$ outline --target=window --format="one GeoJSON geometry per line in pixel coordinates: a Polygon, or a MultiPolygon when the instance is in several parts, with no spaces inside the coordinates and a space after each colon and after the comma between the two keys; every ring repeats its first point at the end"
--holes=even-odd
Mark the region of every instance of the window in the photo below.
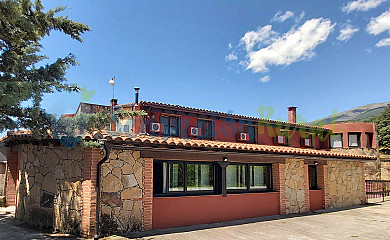
{"type": "Polygon", "coordinates": [[[198,128],[201,128],[201,136],[198,138],[212,140],[214,137],[214,121],[209,120],[199,119],[198,122],[198,128]]]}
{"type": "Polygon", "coordinates": [[[303,138],[301,138],[301,146],[304,147],[313,147],[313,135],[311,134],[305,134],[307,135],[303,138]]]}
{"type": "Polygon", "coordinates": [[[169,169],[169,191],[175,191],[173,192],[181,191],[181,193],[184,189],[184,163],[174,163],[168,165],[169,169]]]}
{"type": "Polygon", "coordinates": [[[373,133],[366,133],[366,148],[372,148],[373,137],[373,133]]]}
{"type": "Polygon", "coordinates": [[[330,147],[333,148],[341,148],[343,147],[342,140],[342,134],[339,134],[335,135],[330,135],[330,147]]]}
{"type": "Polygon", "coordinates": [[[229,164],[226,169],[226,189],[234,192],[255,191],[262,191],[271,189],[271,166],[266,164],[229,164]]]}
{"type": "Polygon", "coordinates": [[[309,180],[309,189],[312,190],[318,189],[317,184],[317,166],[315,165],[310,165],[308,166],[309,180]]]}
{"type": "Polygon", "coordinates": [[[190,194],[198,192],[207,192],[214,193],[214,189],[215,167],[213,163],[174,162],[159,161],[155,161],[153,168],[154,168],[153,175],[154,182],[153,189],[155,194],[182,194],[190,194]]]}
{"type": "Polygon", "coordinates": [[[257,128],[256,126],[246,125],[245,124],[244,130],[249,136],[249,140],[246,142],[251,143],[256,143],[257,141],[257,128]]]}
{"type": "Polygon", "coordinates": [[[124,132],[129,132],[129,125],[123,125],[124,132]]]}
{"type": "Polygon", "coordinates": [[[360,147],[360,133],[349,133],[348,136],[348,146],[351,147],[360,147]]]}
{"type": "Polygon", "coordinates": [[[282,145],[286,144],[287,141],[285,140],[287,139],[286,136],[282,135],[278,135],[277,138],[277,143],[282,145]]]}
{"type": "Polygon", "coordinates": [[[162,119],[162,123],[164,127],[163,133],[164,135],[175,136],[180,136],[180,124],[179,117],[173,116],[163,116],[162,119]]]}
{"type": "Polygon", "coordinates": [[[226,169],[226,188],[229,189],[247,189],[246,172],[246,165],[240,165],[236,164],[238,165],[229,165],[226,169]]]}
{"type": "Polygon", "coordinates": [[[249,168],[250,175],[249,173],[250,183],[250,189],[266,189],[268,188],[267,183],[267,166],[261,165],[263,166],[254,165],[250,165],[250,170],[249,168]]]}
{"type": "Polygon", "coordinates": [[[214,188],[214,166],[210,164],[187,164],[187,191],[196,191],[213,190],[214,188]]]}

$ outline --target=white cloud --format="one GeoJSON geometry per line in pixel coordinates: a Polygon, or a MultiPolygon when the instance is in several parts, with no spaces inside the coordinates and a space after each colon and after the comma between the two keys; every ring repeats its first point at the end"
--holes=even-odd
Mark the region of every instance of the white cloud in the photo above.
{"type": "Polygon", "coordinates": [[[381,40],[374,46],[378,47],[380,47],[389,46],[390,44],[390,38],[386,38],[381,40]]]}
{"type": "Polygon", "coordinates": [[[372,49],[368,48],[365,49],[365,50],[367,54],[371,54],[372,53],[372,49]]]}
{"type": "Polygon", "coordinates": [[[231,53],[225,57],[225,61],[230,61],[237,60],[238,56],[233,53],[231,53]]]}
{"type": "Polygon", "coordinates": [[[262,82],[264,83],[269,82],[271,78],[269,75],[267,75],[263,77],[258,80],[262,82]]]}
{"type": "Polygon", "coordinates": [[[379,16],[375,18],[371,18],[370,22],[367,26],[367,31],[371,34],[376,35],[381,33],[387,31],[390,33],[390,10],[387,11],[383,13],[379,16]]]}
{"type": "Polygon", "coordinates": [[[355,33],[359,31],[359,28],[357,27],[355,27],[349,24],[345,24],[340,30],[340,33],[338,37],[337,36],[337,40],[342,41],[348,41],[355,33]]]}
{"type": "Polygon", "coordinates": [[[244,36],[240,39],[240,44],[246,45],[245,46],[247,52],[252,51],[253,47],[257,44],[264,43],[269,43],[270,40],[277,34],[276,32],[272,30],[272,25],[267,25],[265,26],[256,30],[258,31],[252,31],[246,32],[244,36]]]}
{"type": "Polygon", "coordinates": [[[348,2],[348,4],[342,8],[342,11],[345,12],[349,13],[353,11],[367,11],[371,9],[375,8],[387,0],[358,0],[354,1],[348,2]]]}
{"type": "Polygon", "coordinates": [[[228,46],[229,50],[230,49],[233,47],[231,43],[229,43],[228,46]]]}
{"type": "Polygon", "coordinates": [[[248,60],[248,64],[246,69],[252,69],[253,72],[264,72],[268,71],[268,65],[284,65],[288,66],[292,63],[303,60],[309,59],[315,55],[313,50],[321,43],[325,41],[334,27],[329,19],[315,18],[305,22],[304,24],[297,29],[291,28],[287,33],[282,36],[272,40],[272,43],[266,47],[256,51],[252,51],[247,54],[248,60]]]}
{"type": "Polygon", "coordinates": [[[283,22],[290,18],[294,17],[294,13],[291,11],[286,11],[284,14],[280,11],[278,11],[274,16],[272,20],[270,21],[275,22],[283,22]]]}
{"type": "Polygon", "coordinates": [[[300,15],[298,15],[300,16],[295,19],[295,23],[299,23],[304,17],[306,13],[304,12],[306,11],[302,11],[300,15]]]}

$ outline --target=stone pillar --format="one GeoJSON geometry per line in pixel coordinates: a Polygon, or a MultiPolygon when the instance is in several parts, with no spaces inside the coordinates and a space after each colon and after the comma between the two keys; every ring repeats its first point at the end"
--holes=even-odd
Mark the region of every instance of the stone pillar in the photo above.
{"type": "Polygon", "coordinates": [[[142,180],[143,178],[143,187],[144,187],[143,191],[142,202],[142,229],[145,230],[151,230],[152,228],[152,219],[153,197],[153,158],[143,158],[144,162],[143,175],[142,180]]]}
{"type": "Polygon", "coordinates": [[[319,188],[323,190],[323,205],[325,209],[329,209],[330,207],[330,198],[329,194],[328,177],[328,166],[326,165],[318,165],[317,168],[317,184],[319,188]]]}
{"type": "Polygon", "coordinates": [[[273,163],[272,166],[273,187],[274,191],[275,191],[279,192],[280,206],[280,213],[281,215],[286,214],[285,195],[285,169],[285,165],[282,163],[273,163]]]}
{"type": "Polygon", "coordinates": [[[6,206],[15,206],[16,204],[17,183],[18,179],[19,167],[19,151],[12,151],[12,149],[9,153],[7,164],[6,183],[5,191],[6,201],[6,206]]]}
{"type": "Polygon", "coordinates": [[[363,187],[362,185],[363,199],[363,203],[367,203],[366,189],[365,174],[365,166],[366,166],[364,162],[360,162],[360,164],[362,171],[362,181],[363,187]]]}
{"type": "Polygon", "coordinates": [[[84,152],[83,178],[82,189],[82,218],[80,227],[82,236],[88,238],[93,238],[96,233],[96,215],[97,185],[97,166],[98,162],[102,159],[101,149],[93,148],[86,148],[84,152]]]}

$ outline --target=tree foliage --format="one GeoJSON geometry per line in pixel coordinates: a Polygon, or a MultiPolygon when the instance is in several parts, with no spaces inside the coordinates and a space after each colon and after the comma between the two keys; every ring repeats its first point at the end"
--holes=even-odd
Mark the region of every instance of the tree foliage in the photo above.
{"type": "Polygon", "coordinates": [[[0,132],[7,129],[24,128],[32,129],[35,133],[37,131],[44,132],[49,128],[52,121],[52,117],[39,107],[44,93],[49,93],[65,91],[71,92],[79,90],[76,84],[67,84],[65,76],[66,71],[69,67],[77,64],[74,55],[70,54],[51,63],[46,64],[42,64],[43,60],[48,58],[44,55],[39,54],[42,47],[40,42],[45,36],[49,36],[51,31],[60,31],[78,41],[82,42],[81,34],[91,30],[87,25],[70,20],[67,16],[54,16],[65,9],[64,7],[58,7],[44,12],[42,4],[40,0],[33,2],[29,0],[0,0],[0,132]],[[23,107],[22,104],[28,102],[28,107],[23,107]]]}
{"type": "Polygon", "coordinates": [[[390,105],[388,105],[384,112],[383,112],[378,116],[370,120],[372,122],[376,123],[378,133],[379,145],[380,149],[390,150],[390,105]]]}

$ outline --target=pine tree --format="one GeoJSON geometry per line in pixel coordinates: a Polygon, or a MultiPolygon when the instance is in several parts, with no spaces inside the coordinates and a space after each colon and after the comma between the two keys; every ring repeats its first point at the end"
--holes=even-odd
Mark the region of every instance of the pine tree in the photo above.
{"type": "Polygon", "coordinates": [[[60,31],[78,41],[82,42],[81,34],[91,30],[87,25],[70,20],[67,16],[55,16],[66,8],[60,7],[43,12],[44,8],[40,0],[33,2],[29,0],[0,0],[0,132],[7,129],[24,128],[31,129],[35,132],[43,132],[50,127],[52,120],[52,116],[44,111],[40,106],[43,94],[57,92],[66,91],[70,92],[79,90],[76,84],[70,84],[66,83],[65,73],[68,68],[77,64],[75,56],[71,54],[62,58],[58,58],[55,62],[43,65],[41,61],[48,58],[38,52],[43,46],[39,43],[44,37],[49,35],[51,31],[60,31]],[[28,107],[23,107],[22,103],[26,101],[30,103],[28,107]]]}
{"type": "Polygon", "coordinates": [[[375,122],[377,126],[378,135],[379,143],[379,147],[383,150],[390,150],[390,105],[388,105],[388,106],[384,112],[373,120],[373,122],[375,122]]]}

